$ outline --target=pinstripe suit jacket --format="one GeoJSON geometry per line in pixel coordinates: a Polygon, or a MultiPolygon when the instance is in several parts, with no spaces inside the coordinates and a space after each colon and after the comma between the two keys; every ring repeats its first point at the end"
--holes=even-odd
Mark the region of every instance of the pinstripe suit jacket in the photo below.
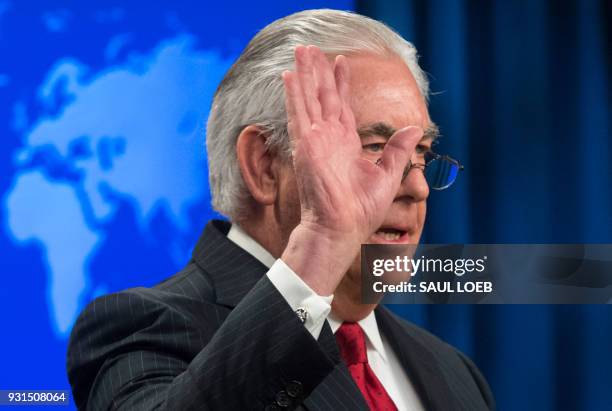
{"type": "MultiPolygon", "coordinates": [[[[134,410],[157,409],[180,410],[195,409],[228,410],[303,408],[310,410],[366,410],[367,406],[340,357],[331,329],[326,322],[318,340],[314,339],[265,275],[267,267],[226,238],[229,223],[214,221],[207,225],[190,262],[185,269],[153,288],[136,288],[98,298],[83,311],[73,329],[68,349],[67,368],[75,402],[80,409],[102,410],[111,409],[134,410]]],[[[491,391],[475,365],[460,352],[423,330],[400,319],[382,306],[375,311],[380,329],[393,347],[427,410],[485,410],[495,407],[491,391]]]]}

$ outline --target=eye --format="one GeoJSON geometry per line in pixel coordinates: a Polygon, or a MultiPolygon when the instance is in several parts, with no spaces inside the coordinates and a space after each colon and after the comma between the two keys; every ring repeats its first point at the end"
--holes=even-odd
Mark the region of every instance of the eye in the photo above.
{"type": "Polygon", "coordinates": [[[415,151],[419,154],[424,154],[429,151],[431,151],[431,146],[429,146],[425,144],[418,144],[415,149],[415,151]]]}
{"type": "Polygon", "coordinates": [[[379,135],[367,135],[361,137],[362,149],[364,153],[375,153],[379,154],[383,152],[385,145],[388,139],[379,135]]]}
{"type": "Polygon", "coordinates": [[[384,150],[385,144],[386,143],[372,143],[370,144],[366,144],[362,146],[363,150],[371,152],[381,152],[384,150]]]}

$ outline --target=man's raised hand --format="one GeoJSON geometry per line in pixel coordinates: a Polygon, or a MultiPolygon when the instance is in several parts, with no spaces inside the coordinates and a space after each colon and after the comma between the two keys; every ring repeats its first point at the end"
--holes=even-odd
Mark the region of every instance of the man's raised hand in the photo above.
{"type": "Polygon", "coordinates": [[[334,274],[323,286],[328,294],[332,293],[358,251],[360,244],[366,241],[381,225],[399,188],[403,171],[413,153],[414,149],[422,134],[422,130],[417,127],[407,127],[396,132],[386,143],[379,166],[362,157],[362,147],[351,105],[349,69],[347,57],[337,56],[333,65],[316,46],[298,46],[295,51],[295,71],[285,71],[283,75],[289,135],[291,139],[294,169],[301,203],[301,220],[292,237],[283,258],[299,275],[299,263],[289,251],[300,252],[309,247],[316,247],[309,235],[328,246],[333,254],[330,258],[337,263],[339,273],[334,274]],[[298,247],[295,242],[298,238],[304,241],[298,247]]]}

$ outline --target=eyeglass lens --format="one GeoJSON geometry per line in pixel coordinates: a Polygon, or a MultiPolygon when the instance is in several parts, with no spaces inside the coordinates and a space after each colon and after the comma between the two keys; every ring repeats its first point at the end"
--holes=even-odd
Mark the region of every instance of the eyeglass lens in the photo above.
{"type": "Polygon", "coordinates": [[[438,157],[428,162],[424,172],[426,180],[431,188],[437,190],[442,190],[447,188],[454,183],[458,174],[460,168],[459,164],[457,164],[444,157],[438,157]]]}

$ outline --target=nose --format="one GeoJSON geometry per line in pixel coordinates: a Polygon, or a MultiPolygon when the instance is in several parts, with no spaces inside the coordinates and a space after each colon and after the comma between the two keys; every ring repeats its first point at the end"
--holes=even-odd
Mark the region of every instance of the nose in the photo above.
{"type": "Polygon", "coordinates": [[[397,195],[396,200],[403,197],[408,197],[413,202],[418,202],[425,201],[429,195],[429,186],[424,175],[424,171],[422,167],[413,167],[407,170],[407,173],[401,184],[397,195]]]}

